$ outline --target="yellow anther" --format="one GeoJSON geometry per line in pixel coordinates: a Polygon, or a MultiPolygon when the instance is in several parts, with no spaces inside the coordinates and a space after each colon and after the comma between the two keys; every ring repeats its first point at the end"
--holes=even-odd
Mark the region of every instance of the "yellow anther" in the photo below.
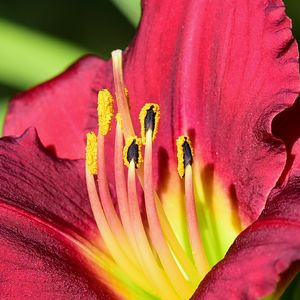
{"type": "Polygon", "coordinates": [[[99,91],[98,96],[98,118],[99,132],[101,135],[105,135],[110,131],[111,127],[111,121],[113,117],[113,98],[110,92],[106,89],[103,89],[99,91]]]}
{"type": "Polygon", "coordinates": [[[143,161],[141,149],[142,143],[141,138],[139,138],[136,136],[129,136],[126,140],[126,142],[123,151],[123,159],[124,163],[128,168],[132,159],[133,160],[134,160],[136,169],[137,167],[138,169],[143,162],[143,161]]]}
{"type": "Polygon", "coordinates": [[[121,127],[119,128],[123,129],[123,123],[122,118],[120,114],[121,113],[117,113],[115,119],[116,117],[117,124],[121,127]]]}
{"type": "Polygon", "coordinates": [[[141,135],[143,144],[147,143],[146,142],[146,134],[148,130],[152,130],[152,139],[153,141],[156,137],[158,129],[158,125],[160,118],[160,108],[158,104],[154,103],[148,103],[143,106],[143,107],[140,112],[139,117],[140,122],[141,126],[141,135]]]}
{"type": "Polygon", "coordinates": [[[89,132],[91,133],[87,133],[86,152],[86,160],[87,166],[89,170],[92,175],[97,175],[98,171],[97,164],[97,137],[95,133],[93,132],[89,132]]]}
{"type": "Polygon", "coordinates": [[[176,139],[177,150],[177,155],[178,165],[177,170],[180,177],[183,178],[185,174],[185,168],[188,164],[192,164],[193,156],[193,149],[191,143],[191,142],[188,136],[181,136],[176,139]]]}

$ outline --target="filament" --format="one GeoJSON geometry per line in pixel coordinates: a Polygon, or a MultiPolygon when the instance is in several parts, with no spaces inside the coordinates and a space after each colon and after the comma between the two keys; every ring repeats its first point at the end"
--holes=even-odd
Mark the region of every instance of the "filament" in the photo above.
{"type": "Polygon", "coordinates": [[[178,267],[169,249],[163,234],[158,216],[154,198],[153,184],[152,179],[152,130],[148,130],[146,134],[145,158],[144,169],[144,173],[145,179],[144,184],[145,202],[147,215],[150,229],[151,237],[153,241],[154,245],[162,264],[165,268],[166,272],[178,293],[178,294],[183,296],[184,299],[188,298],[193,294],[193,290],[189,283],[186,281],[178,267]]]}
{"type": "Polygon", "coordinates": [[[101,202],[108,222],[113,232],[118,238],[120,245],[128,257],[132,262],[132,263],[136,265],[136,263],[131,247],[127,238],[125,234],[124,229],[115,210],[108,186],[106,174],[105,158],[104,149],[104,141],[105,137],[101,135],[98,135],[98,184],[101,202]]]}
{"type": "Polygon", "coordinates": [[[150,245],[143,225],[138,204],[138,200],[136,188],[135,171],[135,164],[133,160],[130,163],[128,171],[128,192],[130,215],[131,217],[137,245],[141,254],[142,259],[145,267],[146,267],[151,279],[157,290],[162,299],[167,299],[165,300],[174,299],[180,299],[178,295],[176,294],[162,270],[158,265],[150,245]]]}
{"type": "Polygon", "coordinates": [[[201,235],[199,229],[197,214],[195,203],[193,186],[192,167],[189,163],[185,168],[185,179],[184,177],[185,185],[186,209],[189,236],[192,250],[192,253],[196,267],[200,275],[201,280],[209,270],[209,266],[202,243],[201,239],[201,235]]]}
{"type": "Polygon", "coordinates": [[[126,272],[128,277],[135,282],[145,289],[151,292],[151,289],[148,285],[148,280],[132,265],[123,252],[120,248],[117,241],[108,224],[106,219],[98,196],[96,187],[93,175],[89,171],[87,166],[86,168],[86,179],[87,189],[94,218],[99,231],[112,257],[121,268],[126,272]]]}

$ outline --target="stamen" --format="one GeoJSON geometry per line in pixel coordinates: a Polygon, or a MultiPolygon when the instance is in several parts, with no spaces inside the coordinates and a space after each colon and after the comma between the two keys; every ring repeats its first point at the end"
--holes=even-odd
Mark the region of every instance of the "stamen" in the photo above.
{"type": "Polygon", "coordinates": [[[106,217],[110,227],[113,232],[117,237],[121,247],[133,264],[137,265],[137,263],[131,247],[115,209],[113,203],[113,201],[110,194],[106,172],[105,154],[104,150],[105,136],[110,129],[110,125],[113,113],[113,99],[111,95],[108,90],[100,90],[98,97],[98,117],[99,121],[98,150],[97,157],[98,155],[98,184],[101,200],[106,217]],[[108,116],[104,116],[107,112],[108,116]]]}
{"type": "Polygon", "coordinates": [[[100,135],[98,137],[98,184],[101,201],[106,217],[111,229],[116,236],[118,236],[118,240],[121,247],[133,264],[137,265],[132,249],[128,240],[125,234],[124,229],[121,223],[113,205],[113,201],[111,197],[108,185],[108,182],[106,174],[106,169],[104,147],[104,136],[100,135]]]}
{"type": "Polygon", "coordinates": [[[148,130],[151,130],[152,134],[152,138],[153,142],[156,137],[158,129],[158,125],[160,117],[160,109],[158,104],[152,103],[148,103],[143,106],[143,107],[141,111],[140,110],[139,118],[141,125],[141,135],[143,143],[144,145],[146,142],[146,134],[148,130]]]}
{"type": "Polygon", "coordinates": [[[87,133],[86,138],[87,136],[86,151],[86,161],[88,169],[91,175],[97,175],[98,168],[97,167],[97,137],[95,133],[91,132],[89,133],[87,133]]]}
{"type": "Polygon", "coordinates": [[[191,142],[188,136],[180,136],[176,141],[177,149],[177,153],[178,165],[177,169],[180,177],[183,178],[185,174],[185,167],[193,162],[193,151],[191,146],[191,142]]]}
{"type": "Polygon", "coordinates": [[[148,128],[146,135],[145,157],[144,172],[145,177],[144,188],[145,201],[147,217],[148,219],[151,237],[154,244],[155,249],[168,276],[178,294],[182,296],[185,300],[192,296],[194,290],[190,283],[186,281],[183,275],[177,265],[168,246],[164,237],[162,229],[160,223],[154,198],[154,194],[152,177],[152,130],[148,128]]]}
{"type": "MultiPolygon", "coordinates": [[[[154,200],[157,211],[158,221],[160,225],[167,243],[170,247],[169,252],[175,257],[178,264],[182,269],[189,284],[191,284],[195,290],[199,283],[199,275],[194,266],[177,239],[164,211],[162,204],[156,192],[152,189],[154,196],[154,200]]],[[[122,131],[126,139],[127,137],[135,137],[134,130],[130,114],[128,95],[123,81],[122,58],[122,50],[117,50],[112,53],[113,70],[115,83],[115,89],[118,108],[121,118],[117,117],[117,120],[122,118],[122,131]]],[[[135,170],[135,168],[139,166],[136,163],[136,157],[141,158],[141,154],[137,155],[136,147],[134,144],[131,150],[132,153],[128,156],[128,150],[131,143],[127,141],[126,143],[127,149],[123,151],[123,158],[125,165],[132,165],[134,175],[137,174],[142,187],[145,192],[145,185],[144,181],[147,182],[147,176],[144,176],[144,169],[142,168],[135,170]]],[[[128,200],[130,220],[135,223],[137,219],[132,216],[132,194],[128,196],[128,200]]],[[[139,249],[140,255],[137,256],[145,255],[144,250],[141,246],[140,242],[137,241],[134,250],[139,249]]],[[[128,194],[132,193],[129,183],[130,179],[128,175],[128,194]]],[[[136,238],[136,225],[131,224],[131,228],[135,228],[133,236],[136,238]]],[[[131,242],[133,240],[124,228],[131,242]]],[[[152,129],[151,138],[155,137],[152,129]]],[[[153,119],[150,113],[149,120],[153,119]]],[[[153,126],[147,126],[147,129],[151,128],[153,126]]],[[[150,271],[150,279],[153,280],[150,271]]],[[[184,175],[184,166],[183,168],[183,177],[184,175]]],[[[145,131],[145,135],[147,135],[146,130],[145,131]]],[[[137,209],[138,205],[136,201],[137,209]]],[[[143,224],[141,220],[142,228],[143,224]]]]}
{"type": "Polygon", "coordinates": [[[193,181],[192,171],[193,155],[193,150],[191,144],[191,142],[187,136],[182,136],[177,139],[177,143],[178,171],[181,178],[185,175],[185,187],[186,209],[189,237],[192,250],[193,258],[201,280],[203,279],[205,275],[209,270],[209,266],[203,246],[201,239],[201,234],[199,228],[197,213],[194,196],[193,181]],[[182,174],[181,169],[182,165],[184,167],[184,171],[182,174]]]}
{"type": "Polygon", "coordinates": [[[130,215],[133,227],[136,243],[137,246],[145,267],[149,275],[149,279],[153,282],[161,298],[166,300],[173,299],[180,299],[173,289],[169,281],[166,277],[164,273],[158,264],[153,253],[146,234],[141,217],[139,208],[136,188],[135,171],[135,163],[133,158],[129,164],[128,177],[128,198],[130,199],[129,204],[130,215]]]}
{"type": "Polygon", "coordinates": [[[106,246],[112,257],[116,262],[126,273],[129,278],[140,286],[148,292],[153,293],[152,288],[149,284],[149,282],[139,270],[132,264],[130,262],[120,247],[116,239],[116,237],[112,232],[108,224],[101,206],[96,187],[94,177],[89,171],[88,165],[86,163],[86,179],[87,189],[94,218],[96,222],[99,231],[103,239],[106,246]]]}
{"type": "Polygon", "coordinates": [[[113,117],[113,98],[110,92],[107,89],[103,89],[99,91],[98,96],[98,115],[99,133],[102,135],[106,135],[111,129],[111,121],[113,117]]]}
{"type": "Polygon", "coordinates": [[[140,166],[143,162],[141,151],[141,139],[135,136],[131,136],[127,137],[125,146],[123,152],[123,160],[125,165],[129,167],[131,161],[133,160],[136,168],[139,168],[140,166]]]}
{"type": "Polygon", "coordinates": [[[117,122],[115,140],[115,158],[114,156],[115,177],[116,191],[121,220],[132,247],[135,251],[137,258],[140,258],[137,249],[133,230],[132,229],[129,211],[128,199],[125,175],[122,160],[123,162],[123,137],[121,125],[122,123],[121,117],[118,113],[116,117],[117,118],[117,122]]]}

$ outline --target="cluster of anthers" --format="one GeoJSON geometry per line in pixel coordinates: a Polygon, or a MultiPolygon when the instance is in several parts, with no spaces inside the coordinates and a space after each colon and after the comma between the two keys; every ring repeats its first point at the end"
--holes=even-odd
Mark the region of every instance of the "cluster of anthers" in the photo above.
{"type": "MultiPolygon", "coordinates": [[[[86,181],[93,214],[107,251],[112,259],[124,273],[130,294],[132,299],[189,299],[197,287],[209,268],[201,240],[194,198],[192,169],[193,157],[193,152],[190,139],[186,136],[180,136],[177,141],[178,174],[184,181],[185,190],[186,216],[190,245],[192,254],[186,253],[177,238],[167,218],[160,200],[153,187],[152,164],[152,145],[157,134],[160,115],[160,107],[154,103],[147,103],[141,110],[139,117],[141,125],[141,137],[136,136],[132,123],[127,99],[128,95],[123,82],[122,65],[122,52],[116,49],[113,53],[113,64],[116,98],[119,112],[116,116],[116,127],[114,153],[114,162],[115,184],[118,212],[115,208],[108,185],[104,152],[105,136],[110,132],[114,114],[113,109],[113,98],[110,92],[105,89],[100,91],[98,95],[98,120],[99,128],[98,135],[92,132],[87,134],[86,159],[86,181]],[[136,178],[138,178],[144,194],[146,218],[142,218],[138,199],[136,178]],[[128,175],[125,175],[123,163],[128,167],[128,175]],[[144,161],[142,157],[142,145],[144,145],[144,161]],[[125,137],[125,146],[122,144],[125,137]]],[[[116,275],[112,269],[111,274],[116,275]]]]}

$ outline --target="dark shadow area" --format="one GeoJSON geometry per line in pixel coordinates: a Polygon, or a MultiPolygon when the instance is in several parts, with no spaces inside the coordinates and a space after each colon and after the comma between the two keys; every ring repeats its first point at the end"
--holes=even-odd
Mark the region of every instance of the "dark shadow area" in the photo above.
{"type": "Polygon", "coordinates": [[[281,280],[280,281],[277,288],[279,290],[286,290],[283,294],[280,299],[283,300],[299,300],[300,298],[300,288],[299,290],[300,282],[300,274],[299,272],[297,276],[297,273],[300,268],[300,262],[298,261],[293,263],[287,271],[280,275],[281,280]]]}
{"type": "Polygon", "coordinates": [[[281,139],[284,143],[286,147],[287,151],[287,158],[286,165],[282,174],[279,179],[277,184],[280,185],[283,183],[289,171],[292,166],[294,160],[294,156],[291,152],[294,144],[300,137],[300,98],[298,98],[293,105],[277,115],[273,120],[272,125],[272,133],[276,138],[281,139]]]}
{"type": "Polygon", "coordinates": [[[275,137],[283,140],[288,150],[290,150],[295,142],[300,136],[300,97],[295,101],[294,105],[280,113],[275,117],[272,123],[272,132],[275,137]]]}
{"type": "Polygon", "coordinates": [[[292,19],[293,27],[293,33],[295,37],[298,41],[299,43],[300,37],[300,4],[299,0],[284,0],[284,2],[286,6],[286,12],[288,16],[292,19]]]}
{"type": "Polygon", "coordinates": [[[237,212],[237,214],[233,213],[231,217],[232,223],[237,228],[241,231],[242,231],[242,226],[241,221],[239,217],[239,209],[238,200],[236,192],[236,188],[235,188],[234,184],[231,184],[229,188],[229,190],[230,204],[233,212],[237,212]]]}
{"type": "MultiPolygon", "coordinates": [[[[2,98],[6,98],[4,97],[10,98],[10,95],[15,94],[19,91],[15,89],[4,85],[0,83],[0,97],[2,98]]],[[[1,98],[0,101],[2,100],[1,98]]]]}
{"type": "Polygon", "coordinates": [[[40,31],[42,33],[46,33],[78,45],[91,51],[94,53],[109,57],[111,51],[117,48],[125,48],[133,36],[135,31],[133,27],[127,20],[109,0],[94,0],[84,1],[76,0],[72,1],[52,0],[29,0],[25,1],[18,0],[0,1],[0,17],[20,25],[24,25],[32,29],[40,31]]]}
{"type": "Polygon", "coordinates": [[[167,189],[169,182],[168,183],[168,178],[170,178],[171,173],[170,175],[169,156],[167,150],[162,147],[159,147],[158,152],[158,168],[159,178],[159,182],[156,183],[156,185],[158,189],[157,191],[159,195],[160,194],[163,193],[167,189]],[[160,179],[163,178],[163,180],[160,179]]]}

